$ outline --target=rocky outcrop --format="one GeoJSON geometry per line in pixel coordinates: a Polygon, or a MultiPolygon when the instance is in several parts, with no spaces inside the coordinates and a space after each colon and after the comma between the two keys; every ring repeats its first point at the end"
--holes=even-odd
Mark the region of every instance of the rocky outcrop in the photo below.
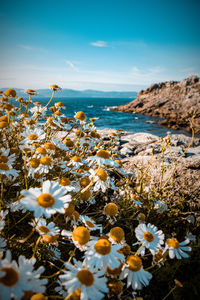
{"type": "Polygon", "coordinates": [[[163,82],[154,84],[145,90],[141,90],[138,94],[136,99],[129,103],[125,105],[114,108],[112,109],[114,110],[131,113],[137,113],[149,115],[161,118],[160,124],[161,124],[173,129],[181,129],[190,132],[191,130],[190,126],[191,114],[195,112],[195,117],[193,123],[193,127],[196,133],[200,135],[200,78],[196,76],[191,76],[179,82],[175,81],[163,82]]]}
{"type": "MultiPolygon", "coordinates": [[[[125,171],[131,174],[133,173],[137,173],[137,179],[140,175],[140,170],[148,167],[148,188],[151,188],[157,184],[160,180],[163,168],[165,169],[163,176],[163,184],[165,184],[169,179],[174,170],[173,182],[179,189],[184,190],[187,194],[200,197],[200,138],[194,138],[193,143],[192,143],[192,138],[183,134],[171,134],[165,137],[161,137],[147,133],[142,133],[144,132],[133,134],[127,132],[114,147],[113,151],[119,155],[123,162],[123,167],[125,171]],[[167,139],[169,143],[162,156],[163,148],[166,144],[167,139]]],[[[98,131],[104,139],[115,130],[107,129],[98,131]]],[[[199,202],[199,208],[200,206],[200,200],[199,202]]]]}

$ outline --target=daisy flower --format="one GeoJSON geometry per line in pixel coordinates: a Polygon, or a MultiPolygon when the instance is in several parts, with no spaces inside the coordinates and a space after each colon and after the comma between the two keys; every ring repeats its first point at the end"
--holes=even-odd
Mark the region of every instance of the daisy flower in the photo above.
{"type": "Polygon", "coordinates": [[[64,230],[62,230],[61,235],[65,236],[73,240],[73,242],[77,248],[78,248],[82,251],[85,251],[87,248],[88,243],[90,239],[90,232],[87,227],[81,226],[77,226],[73,231],[73,232],[68,231],[64,230]]]}
{"type": "Polygon", "coordinates": [[[28,190],[22,190],[21,193],[24,197],[20,199],[20,201],[25,208],[34,212],[35,217],[40,217],[43,215],[48,218],[52,215],[58,212],[62,214],[66,213],[65,212],[65,208],[67,208],[71,200],[71,196],[70,195],[66,195],[66,189],[62,187],[56,182],[47,180],[43,182],[43,184],[41,188],[31,188],[28,190]]]}
{"type": "Polygon", "coordinates": [[[14,169],[6,163],[2,162],[0,162],[0,175],[5,175],[10,178],[14,177],[14,178],[18,176],[19,173],[20,172],[14,169]]]}
{"type": "Polygon", "coordinates": [[[58,141],[58,139],[54,138],[52,138],[52,143],[58,148],[62,150],[67,151],[70,149],[64,144],[63,143],[62,141],[58,141]]]}
{"type": "Polygon", "coordinates": [[[143,269],[142,260],[136,255],[129,255],[126,260],[126,264],[120,276],[120,280],[121,279],[127,278],[127,288],[131,285],[134,290],[138,290],[142,289],[142,285],[147,286],[152,277],[152,274],[148,272],[143,269]]]}
{"type": "Polygon", "coordinates": [[[14,154],[9,155],[10,149],[2,148],[0,150],[0,162],[2,162],[7,163],[9,167],[11,167],[16,159],[16,155],[14,154]]]}
{"type": "Polygon", "coordinates": [[[34,173],[43,174],[48,174],[51,169],[52,169],[54,165],[54,161],[50,158],[52,157],[46,156],[42,156],[44,157],[41,157],[39,161],[40,161],[40,163],[38,167],[34,170],[34,173]]]}
{"type": "Polygon", "coordinates": [[[103,211],[103,214],[105,214],[107,219],[109,220],[111,224],[115,224],[113,223],[116,222],[116,216],[118,215],[119,209],[117,205],[115,203],[111,202],[107,204],[106,204],[103,211]]]}
{"type": "Polygon", "coordinates": [[[64,275],[60,275],[59,278],[61,280],[62,284],[64,287],[68,292],[70,294],[74,292],[79,289],[81,289],[81,293],[80,298],[82,300],[89,300],[87,299],[96,300],[101,299],[104,297],[104,293],[108,293],[108,289],[106,284],[107,280],[104,276],[104,271],[96,272],[92,267],[84,266],[82,262],[76,261],[74,258],[74,262],[76,266],[77,267],[74,266],[70,263],[65,263],[65,267],[70,271],[66,271],[64,270],[63,269],[64,275]]]}
{"type": "Polygon", "coordinates": [[[36,105],[30,109],[30,111],[33,115],[33,118],[37,117],[38,115],[40,116],[45,115],[47,108],[42,106],[41,105],[39,102],[38,104],[34,104],[36,105]]]}
{"type": "Polygon", "coordinates": [[[19,256],[18,263],[15,261],[11,261],[11,254],[9,250],[7,250],[5,258],[0,262],[0,288],[1,292],[0,299],[10,299],[12,298],[17,299],[21,299],[24,294],[24,291],[31,291],[37,293],[41,293],[45,292],[45,284],[47,283],[47,279],[39,279],[42,272],[44,272],[44,267],[42,266],[38,268],[38,269],[34,271],[34,265],[36,261],[36,258],[27,259],[23,256],[19,256]]]}
{"type": "Polygon", "coordinates": [[[55,223],[53,222],[49,222],[51,223],[47,224],[46,219],[41,218],[39,219],[36,218],[34,222],[30,223],[30,225],[35,226],[36,226],[36,229],[40,235],[44,235],[55,236],[59,234],[60,230],[58,227],[55,227],[55,223]]]}
{"type": "Polygon", "coordinates": [[[125,237],[124,239],[125,235],[124,230],[120,227],[112,227],[108,235],[109,236],[109,240],[110,240],[112,244],[118,244],[118,243],[122,245],[125,244],[125,237]]]}
{"type": "Polygon", "coordinates": [[[90,160],[90,165],[94,164],[94,162],[95,162],[100,165],[108,165],[114,167],[119,167],[119,164],[117,163],[112,159],[110,159],[110,155],[108,151],[104,150],[101,150],[97,152],[95,156],[92,156],[87,159],[89,162],[90,160]]]}
{"type": "Polygon", "coordinates": [[[37,173],[39,165],[40,165],[40,161],[39,159],[34,157],[34,158],[29,159],[28,163],[27,161],[27,166],[28,172],[27,176],[30,177],[34,178],[34,175],[37,173]]]}
{"type": "Polygon", "coordinates": [[[95,230],[99,230],[101,234],[102,232],[102,225],[100,224],[96,224],[94,220],[93,220],[87,216],[85,216],[81,215],[79,219],[82,223],[84,223],[85,226],[88,227],[89,230],[91,231],[95,230]]]}
{"type": "Polygon", "coordinates": [[[75,169],[76,170],[82,167],[83,165],[83,163],[80,157],[78,156],[73,156],[68,164],[68,166],[72,166],[74,170],[75,169]]]}
{"type": "Polygon", "coordinates": [[[145,253],[145,248],[148,248],[152,254],[152,255],[156,254],[161,247],[161,246],[164,242],[164,236],[163,232],[156,227],[156,226],[149,223],[148,225],[141,223],[135,228],[136,237],[142,244],[142,245],[139,249],[138,254],[144,255],[145,253]]]}
{"type": "Polygon", "coordinates": [[[190,251],[192,250],[191,247],[187,246],[190,242],[190,240],[188,239],[180,243],[179,242],[176,238],[171,238],[166,241],[166,245],[164,251],[164,252],[168,250],[169,248],[169,257],[172,259],[176,256],[177,259],[186,258],[190,257],[189,256],[186,252],[186,251],[190,251]]]}
{"type": "Polygon", "coordinates": [[[26,129],[22,134],[22,135],[24,138],[24,139],[20,141],[24,144],[29,144],[41,142],[45,137],[45,133],[42,129],[36,128],[33,130],[26,129]]]}
{"type": "Polygon", "coordinates": [[[59,182],[59,183],[63,188],[64,186],[67,192],[71,192],[76,191],[76,190],[75,186],[71,185],[71,180],[66,177],[61,177],[63,178],[60,178],[58,182],[59,182]]]}
{"type": "Polygon", "coordinates": [[[116,190],[116,188],[113,182],[110,178],[105,170],[101,169],[97,169],[95,170],[91,169],[88,171],[92,174],[89,177],[90,179],[94,181],[94,183],[95,183],[93,187],[94,191],[98,191],[101,190],[104,194],[106,190],[108,188],[113,188],[111,189],[116,190]]]}
{"type": "Polygon", "coordinates": [[[104,270],[106,270],[108,266],[113,269],[119,267],[121,263],[119,260],[124,260],[124,255],[118,252],[118,251],[121,247],[121,245],[112,245],[110,241],[108,239],[104,238],[100,238],[96,241],[90,241],[88,244],[88,248],[84,256],[86,259],[86,263],[90,266],[95,268],[96,269],[101,269],[103,266],[104,270]]]}

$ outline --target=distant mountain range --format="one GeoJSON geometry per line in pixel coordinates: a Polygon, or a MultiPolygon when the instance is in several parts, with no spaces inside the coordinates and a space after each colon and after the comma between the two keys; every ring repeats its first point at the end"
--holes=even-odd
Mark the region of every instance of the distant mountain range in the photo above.
{"type": "MultiPolygon", "coordinates": [[[[93,90],[83,90],[83,91],[68,89],[63,89],[60,91],[56,92],[55,97],[58,98],[68,97],[70,98],[74,97],[85,98],[130,98],[136,98],[137,96],[137,92],[133,91],[124,92],[110,91],[109,92],[93,90]]],[[[52,91],[49,89],[37,89],[36,92],[38,93],[37,97],[49,97],[52,95],[52,91]]],[[[14,89],[16,90],[18,98],[19,97],[25,97],[26,94],[25,94],[23,89],[15,88],[14,89]]],[[[2,88],[1,90],[5,91],[8,88],[2,88]]]]}

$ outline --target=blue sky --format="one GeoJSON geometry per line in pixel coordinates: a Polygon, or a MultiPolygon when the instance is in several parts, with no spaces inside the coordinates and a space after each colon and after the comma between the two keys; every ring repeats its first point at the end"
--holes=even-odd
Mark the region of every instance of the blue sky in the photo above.
{"type": "Polygon", "coordinates": [[[0,87],[36,88],[48,88],[52,84],[59,84],[62,88],[111,90],[123,91],[136,90],[147,87],[152,83],[168,80],[180,80],[192,74],[200,75],[200,0],[178,0],[174,1],[140,0],[49,0],[10,0],[0,2],[0,66],[1,70],[0,81],[0,87]]]}

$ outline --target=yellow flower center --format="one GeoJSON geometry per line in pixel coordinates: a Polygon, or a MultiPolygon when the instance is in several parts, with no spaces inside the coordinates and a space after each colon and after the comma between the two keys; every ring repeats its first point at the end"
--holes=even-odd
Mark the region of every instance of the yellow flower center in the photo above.
{"type": "Polygon", "coordinates": [[[50,165],[52,161],[50,157],[46,156],[40,158],[40,163],[43,165],[50,165]]]}
{"type": "Polygon", "coordinates": [[[1,156],[0,154],[0,163],[3,163],[1,162],[6,163],[8,162],[8,158],[5,156],[1,156]]]}
{"type": "Polygon", "coordinates": [[[107,273],[111,275],[120,275],[120,274],[122,270],[122,266],[124,265],[120,264],[120,266],[116,268],[113,269],[108,266],[107,267],[107,273]]]}
{"type": "Polygon", "coordinates": [[[33,95],[37,94],[35,90],[31,89],[27,89],[26,94],[33,95]]]}
{"type": "Polygon", "coordinates": [[[58,85],[54,84],[52,86],[51,84],[51,88],[50,86],[51,90],[56,91],[61,90],[61,89],[58,85]]]}
{"type": "Polygon", "coordinates": [[[76,113],[75,117],[77,120],[84,121],[86,118],[85,114],[83,113],[85,112],[80,111],[76,113]]]}
{"type": "Polygon", "coordinates": [[[47,154],[47,153],[46,149],[42,147],[38,147],[36,150],[37,153],[38,151],[38,153],[43,155],[47,154]]]}
{"type": "Polygon", "coordinates": [[[149,232],[145,232],[143,235],[143,238],[148,242],[152,242],[154,239],[154,235],[153,234],[149,232]]]}
{"type": "Polygon", "coordinates": [[[134,272],[138,272],[141,269],[142,265],[142,260],[136,255],[131,255],[126,259],[126,263],[129,265],[129,269],[134,272]]]}
{"type": "Polygon", "coordinates": [[[68,124],[68,119],[66,117],[62,117],[64,118],[61,118],[61,122],[65,124],[68,124]]]}
{"type": "Polygon", "coordinates": [[[56,148],[57,147],[53,144],[49,142],[48,142],[44,144],[44,148],[48,150],[55,150],[56,148]]]}
{"type": "Polygon", "coordinates": [[[68,217],[72,215],[75,210],[74,205],[71,203],[70,202],[68,208],[65,209],[65,217],[67,217],[68,215],[68,217]]]}
{"type": "Polygon", "coordinates": [[[101,180],[105,182],[106,181],[108,177],[107,172],[102,169],[96,169],[95,171],[95,175],[99,177],[101,180]]]}
{"type": "Polygon", "coordinates": [[[84,135],[84,133],[80,130],[79,129],[76,131],[76,135],[79,137],[83,137],[84,135]]]}
{"type": "Polygon", "coordinates": [[[90,238],[90,234],[89,230],[85,227],[84,226],[80,226],[76,228],[75,228],[72,233],[72,236],[75,242],[76,240],[80,245],[84,245],[89,242],[90,238]]]}
{"type": "Polygon", "coordinates": [[[117,251],[120,253],[121,253],[126,256],[130,254],[131,250],[131,248],[127,243],[126,245],[117,251]]]}
{"type": "Polygon", "coordinates": [[[146,218],[145,214],[141,213],[138,215],[138,216],[141,221],[144,222],[146,218]]]}
{"type": "Polygon", "coordinates": [[[33,168],[37,168],[39,166],[40,162],[40,160],[36,158],[33,158],[29,160],[28,165],[33,168]]]}
{"type": "Polygon", "coordinates": [[[108,285],[109,290],[111,294],[115,295],[119,295],[123,290],[123,286],[122,282],[118,280],[119,281],[114,282],[110,282],[108,285]]]}
{"type": "Polygon", "coordinates": [[[35,134],[30,134],[28,137],[29,140],[37,140],[38,138],[39,137],[35,134]]]}
{"type": "Polygon", "coordinates": [[[59,185],[66,186],[71,184],[71,181],[66,177],[62,177],[61,179],[60,177],[59,184],[61,184],[59,185]]]}
{"type": "Polygon", "coordinates": [[[169,247],[173,247],[173,248],[177,249],[181,246],[180,245],[177,239],[176,238],[172,238],[172,239],[167,240],[167,243],[169,247]]]}
{"type": "Polygon", "coordinates": [[[104,150],[99,150],[101,151],[98,151],[96,155],[99,157],[106,159],[109,159],[110,157],[110,153],[109,155],[108,151],[104,150]]]}
{"type": "Polygon", "coordinates": [[[82,284],[88,287],[93,285],[94,283],[94,277],[92,273],[87,269],[83,269],[79,271],[76,276],[80,282],[82,284]]]}
{"type": "Polygon", "coordinates": [[[47,235],[46,234],[42,236],[44,242],[48,243],[52,243],[56,241],[57,240],[57,236],[53,236],[47,235]]]}
{"type": "Polygon", "coordinates": [[[5,275],[4,276],[0,278],[0,283],[8,287],[12,287],[13,286],[17,283],[19,279],[19,275],[17,271],[14,268],[10,267],[6,267],[1,269],[0,270],[0,271],[5,272],[5,275]]]}
{"type": "Polygon", "coordinates": [[[38,228],[40,232],[45,233],[47,233],[51,231],[45,226],[39,226],[38,228]]]}
{"type": "Polygon", "coordinates": [[[5,104],[3,107],[4,110],[11,111],[12,109],[13,107],[14,109],[14,106],[10,104],[5,104]]]}
{"type": "Polygon", "coordinates": [[[72,159],[74,162],[81,162],[81,158],[78,156],[73,156],[72,159]]]}
{"type": "Polygon", "coordinates": [[[0,165],[0,170],[7,171],[10,169],[7,163],[1,162],[0,165]]]}
{"type": "Polygon", "coordinates": [[[11,147],[10,149],[10,153],[12,154],[16,153],[14,154],[17,154],[21,151],[16,147],[11,147]]]}
{"type": "Polygon", "coordinates": [[[95,227],[93,223],[89,221],[86,221],[87,226],[91,228],[94,228],[95,227]]]}
{"type": "Polygon", "coordinates": [[[118,212],[118,206],[116,204],[111,202],[112,203],[107,204],[105,207],[105,213],[109,216],[115,216],[118,212]]]}
{"type": "Polygon", "coordinates": [[[109,233],[110,238],[112,238],[115,242],[119,242],[123,240],[121,239],[123,239],[125,234],[124,235],[124,230],[120,227],[115,227],[111,229],[109,233]]]}
{"type": "Polygon", "coordinates": [[[48,298],[42,294],[38,294],[40,293],[34,295],[29,299],[32,300],[47,300],[48,298]]]}
{"type": "Polygon", "coordinates": [[[58,115],[59,116],[63,114],[59,111],[55,111],[54,115],[58,115]]]}
{"type": "Polygon", "coordinates": [[[54,197],[52,195],[48,193],[43,193],[37,198],[37,202],[41,207],[46,208],[52,207],[54,205],[55,201],[54,197]]]}
{"type": "Polygon", "coordinates": [[[83,143],[83,147],[87,148],[91,145],[90,144],[86,142],[87,143],[83,143]]]}
{"type": "Polygon", "coordinates": [[[85,177],[80,180],[80,185],[83,187],[85,187],[89,185],[90,181],[91,180],[87,177],[85,177]]]}
{"type": "Polygon", "coordinates": [[[109,254],[111,251],[111,244],[108,240],[104,239],[100,239],[95,243],[94,247],[97,253],[98,253],[104,256],[109,254]]]}
{"type": "Polygon", "coordinates": [[[91,197],[91,193],[89,189],[84,192],[80,194],[80,196],[81,200],[86,201],[91,197]]]}
{"type": "Polygon", "coordinates": [[[4,93],[5,96],[13,98],[16,97],[16,91],[13,89],[7,89],[4,93]]]}
{"type": "Polygon", "coordinates": [[[67,147],[72,148],[74,146],[74,142],[70,139],[69,138],[65,138],[63,141],[63,142],[67,147]]]}

